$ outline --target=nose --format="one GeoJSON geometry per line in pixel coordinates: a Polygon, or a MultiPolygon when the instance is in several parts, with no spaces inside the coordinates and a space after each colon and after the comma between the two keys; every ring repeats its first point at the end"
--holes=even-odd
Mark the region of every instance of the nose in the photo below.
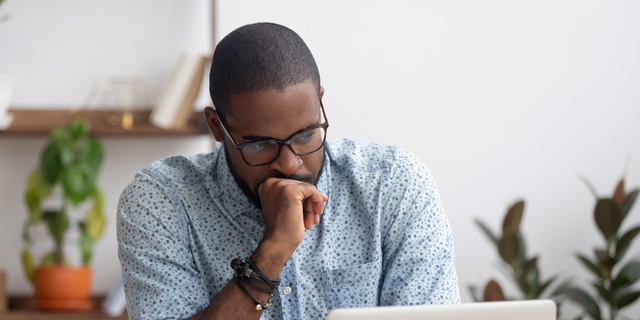
{"type": "Polygon", "coordinates": [[[299,157],[292,150],[289,146],[282,146],[280,154],[276,160],[270,164],[271,169],[276,170],[286,176],[292,175],[299,169],[301,161],[299,157]]]}

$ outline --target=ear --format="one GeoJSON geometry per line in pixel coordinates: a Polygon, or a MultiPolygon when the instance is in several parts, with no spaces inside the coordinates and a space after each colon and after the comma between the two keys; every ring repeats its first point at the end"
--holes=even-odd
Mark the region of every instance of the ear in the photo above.
{"type": "Polygon", "coordinates": [[[320,99],[322,99],[324,94],[325,90],[323,86],[320,86],[320,99]]]}
{"type": "Polygon", "coordinates": [[[204,110],[204,115],[208,126],[216,141],[219,142],[223,141],[224,137],[220,122],[217,113],[214,109],[210,107],[206,107],[204,110]]]}

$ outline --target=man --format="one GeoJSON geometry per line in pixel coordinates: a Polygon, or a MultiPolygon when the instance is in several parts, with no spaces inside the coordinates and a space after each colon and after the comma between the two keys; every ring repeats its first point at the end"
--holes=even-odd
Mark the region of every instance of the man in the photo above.
{"type": "Polygon", "coordinates": [[[329,124],[322,101],[324,89],[312,54],[297,33],[277,24],[262,23],[244,26],[232,32],[219,43],[214,53],[210,77],[210,93],[216,109],[207,108],[204,113],[210,129],[219,145],[213,152],[189,157],[174,157],[161,160],[140,171],[124,191],[119,202],[117,223],[119,247],[129,316],[134,319],[323,319],[335,308],[387,305],[440,304],[459,303],[459,290],[455,270],[453,241],[449,225],[430,173],[416,157],[395,147],[341,140],[324,141],[329,124]]]}

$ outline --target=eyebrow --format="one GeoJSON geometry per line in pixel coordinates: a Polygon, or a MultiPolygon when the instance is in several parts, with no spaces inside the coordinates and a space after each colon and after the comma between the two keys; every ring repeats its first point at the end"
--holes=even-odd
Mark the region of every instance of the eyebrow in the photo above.
{"type": "Polygon", "coordinates": [[[254,135],[244,136],[241,138],[249,142],[253,142],[266,140],[270,140],[285,141],[292,138],[294,136],[306,130],[314,128],[319,126],[322,123],[314,123],[309,125],[305,128],[299,130],[295,132],[287,138],[282,140],[275,138],[267,136],[256,136],[254,135]]]}

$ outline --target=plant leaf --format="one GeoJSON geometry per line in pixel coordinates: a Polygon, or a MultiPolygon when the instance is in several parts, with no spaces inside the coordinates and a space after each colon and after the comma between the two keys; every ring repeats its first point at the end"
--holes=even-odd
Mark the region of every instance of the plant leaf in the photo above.
{"type": "Polygon", "coordinates": [[[638,227],[633,228],[625,233],[617,242],[616,246],[616,250],[615,259],[619,261],[620,260],[621,260],[623,256],[626,252],[634,238],[640,233],[640,226],[636,226],[638,227]]]}
{"type": "Polygon", "coordinates": [[[484,292],[484,301],[506,301],[506,299],[501,288],[497,282],[493,280],[491,280],[486,286],[484,292]]]}
{"type": "Polygon", "coordinates": [[[563,295],[567,289],[568,290],[570,288],[572,283],[571,280],[566,280],[556,287],[552,292],[549,297],[552,298],[561,295],[563,295]]]}
{"type": "Polygon", "coordinates": [[[577,254],[576,256],[579,260],[585,266],[598,277],[601,278],[603,277],[601,270],[592,262],[581,254],[577,254]]]}
{"type": "Polygon", "coordinates": [[[73,156],[70,150],[61,143],[52,142],[43,151],[41,158],[40,170],[45,181],[50,184],[54,184],[57,180],[66,164],[71,163],[72,157],[73,156]]]}
{"type": "Polygon", "coordinates": [[[556,280],[556,277],[554,276],[552,277],[541,285],[542,286],[539,286],[534,294],[535,294],[535,299],[538,299],[541,295],[552,282],[556,280]]]}
{"type": "Polygon", "coordinates": [[[504,219],[502,228],[503,230],[503,234],[510,232],[515,232],[519,231],[519,226],[522,219],[524,208],[524,201],[521,200],[517,202],[509,208],[507,213],[504,219]]]}
{"type": "Polygon", "coordinates": [[[513,266],[519,256],[520,246],[518,237],[516,233],[510,232],[503,235],[498,244],[498,247],[500,255],[504,261],[513,266]]]}
{"type": "Polygon", "coordinates": [[[619,207],[623,207],[622,206],[625,200],[624,181],[624,179],[621,179],[618,184],[614,192],[612,199],[619,207]]]}
{"type": "Polygon", "coordinates": [[[87,120],[80,118],[76,117],[71,120],[68,125],[69,132],[70,132],[72,137],[77,140],[78,139],[85,136],[89,132],[90,128],[90,124],[87,120]]]}
{"type": "Polygon", "coordinates": [[[470,294],[474,302],[482,302],[482,297],[479,297],[477,287],[474,285],[469,285],[468,288],[470,294]]]}
{"type": "Polygon", "coordinates": [[[80,248],[82,259],[82,264],[88,264],[92,257],[93,241],[90,236],[86,226],[84,223],[80,222],[79,224],[79,228],[81,231],[81,235],[78,243],[80,248]]]}
{"type": "Polygon", "coordinates": [[[619,208],[613,200],[605,198],[602,198],[597,200],[596,206],[594,211],[596,223],[598,227],[607,241],[611,240],[616,234],[620,226],[621,222],[621,217],[619,208]]]}
{"type": "Polygon", "coordinates": [[[490,228],[481,221],[477,219],[474,222],[478,225],[485,235],[497,246],[499,241],[496,235],[492,232],[490,228]]]}
{"type": "Polygon", "coordinates": [[[35,274],[35,268],[33,262],[33,258],[31,254],[28,250],[23,250],[21,255],[23,268],[25,274],[30,281],[33,282],[35,274]]]}
{"type": "Polygon", "coordinates": [[[48,229],[51,234],[57,241],[61,241],[63,237],[64,233],[69,227],[69,220],[67,216],[64,212],[52,211],[45,211],[43,217],[47,224],[48,229]]]}
{"type": "Polygon", "coordinates": [[[639,193],[640,193],[640,189],[636,189],[627,194],[626,198],[623,205],[622,204],[621,211],[622,219],[624,219],[627,215],[634,203],[637,198],[639,193]]]}
{"type": "Polygon", "coordinates": [[[611,297],[611,293],[603,286],[599,284],[595,283],[592,283],[592,285],[597,291],[601,298],[605,301],[609,301],[611,297]]]}
{"type": "Polygon", "coordinates": [[[574,287],[566,290],[565,295],[570,299],[579,304],[593,319],[597,320],[601,320],[601,313],[600,309],[598,305],[592,297],[587,293],[581,289],[574,287]]]}
{"type": "Polygon", "coordinates": [[[95,191],[95,179],[96,177],[94,171],[86,165],[82,164],[75,164],[68,167],[64,172],[62,176],[62,182],[66,196],[75,205],[77,205],[89,197],[95,191]]]}
{"type": "Polygon", "coordinates": [[[522,274],[525,278],[532,268],[536,267],[538,256],[534,257],[525,263],[522,270],[522,274]]]}
{"type": "Polygon", "coordinates": [[[640,279],[640,261],[634,260],[636,261],[631,261],[624,266],[612,282],[612,289],[616,289],[623,288],[633,285],[633,283],[640,279]]]}
{"type": "Polygon", "coordinates": [[[97,176],[102,160],[103,156],[103,150],[101,145],[99,141],[95,138],[91,138],[84,143],[81,150],[80,157],[80,162],[90,167],[94,172],[97,176]]]}
{"type": "Polygon", "coordinates": [[[41,170],[36,168],[30,174],[27,180],[27,191],[34,191],[37,195],[41,199],[46,197],[50,195],[54,186],[55,185],[47,183],[41,173],[41,170]]]}
{"type": "Polygon", "coordinates": [[[640,291],[635,291],[637,292],[632,292],[622,296],[619,300],[618,300],[616,305],[618,309],[621,309],[631,304],[637,300],[640,296],[640,291]]]}
{"type": "Polygon", "coordinates": [[[29,210],[29,222],[32,224],[36,224],[42,217],[42,212],[40,204],[41,204],[41,199],[34,190],[29,190],[25,195],[25,202],[29,210]]]}
{"type": "Polygon", "coordinates": [[[599,198],[595,189],[588,179],[583,175],[579,175],[579,177],[578,177],[586,186],[595,198],[597,199],[599,198]]]}

